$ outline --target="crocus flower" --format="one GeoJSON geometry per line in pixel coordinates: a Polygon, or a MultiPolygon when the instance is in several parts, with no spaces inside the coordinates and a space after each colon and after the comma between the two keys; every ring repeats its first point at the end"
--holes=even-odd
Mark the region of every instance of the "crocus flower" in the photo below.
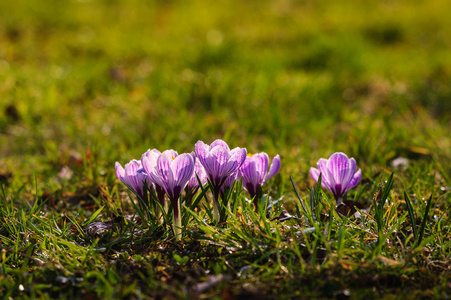
{"type": "Polygon", "coordinates": [[[226,179],[236,171],[244,162],[247,152],[245,148],[240,148],[238,147],[231,150],[223,140],[217,139],[210,146],[201,141],[198,141],[195,146],[197,156],[200,162],[204,167],[212,186],[214,199],[213,208],[214,206],[214,217],[217,222],[219,222],[219,196],[220,190],[226,179]]]}
{"type": "MultiPolygon", "coordinates": [[[[141,160],[145,173],[148,174],[149,178],[152,183],[157,195],[158,200],[162,208],[166,210],[167,208],[165,198],[165,191],[162,185],[161,181],[157,181],[153,180],[150,174],[156,172],[157,160],[161,153],[158,149],[149,149],[142,155],[141,160]]],[[[156,212],[158,220],[162,218],[161,213],[157,206],[156,212]]],[[[174,151],[175,153],[171,152],[166,154],[171,155],[175,154],[177,157],[177,153],[173,150],[167,150],[170,151],[174,151]]]]}
{"type": "Polygon", "coordinates": [[[162,185],[172,204],[173,212],[174,224],[173,228],[176,240],[179,240],[181,236],[181,228],[180,205],[179,197],[182,191],[188,183],[194,172],[195,162],[196,158],[194,152],[178,155],[174,150],[167,150],[160,154],[157,160],[156,168],[153,170],[149,170],[149,175],[154,181],[162,185]]]}
{"type": "Polygon", "coordinates": [[[264,183],[270,179],[277,174],[280,169],[280,156],[276,155],[273,159],[270,168],[269,165],[269,158],[267,154],[263,152],[254,155],[248,154],[244,163],[240,168],[240,172],[243,178],[243,187],[248,191],[250,195],[253,200],[256,210],[258,206],[258,191],[264,183]],[[269,166],[269,172],[267,171],[269,166]]]}
{"type": "Polygon", "coordinates": [[[119,162],[115,163],[116,174],[119,179],[130,188],[132,189],[134,193],[138,195],[143,200],[145,191],[144,186],[146,181],[150,186],[150,181],[148,177],[145,173],[139,172],[142,168],[141,161],[133,159],[133,160],[126,164],[124,169],[119,162]]]}
{"type": "Polygon", "coordinates": [[[332,154],[329,159],[322,158],[317,162],[318,168],[310,168],[310,175],[317,183],[320,173],[322,174],[322,178],[321,183],[322,187],[329,189],[332,193],[337,201],[337,206],[341,204],[343,197],[349,189],[353,188],[358,185],[361,177],[361,172],[360,168],[356,173],[356,162],[354,158],[348,158],[347,155],[341,152],[337,152],[332,154]]]}
{"type": "Polygon", "coordinates": [[[208,179],[204,168],[197,158],[195,162],[195,167],[193,175],[189,181],[186,188],[188,197],[188,201],[191,202],[192,198],[200,188],[198,179],[198,177],[202,186],[206,184],[208,179]]]}

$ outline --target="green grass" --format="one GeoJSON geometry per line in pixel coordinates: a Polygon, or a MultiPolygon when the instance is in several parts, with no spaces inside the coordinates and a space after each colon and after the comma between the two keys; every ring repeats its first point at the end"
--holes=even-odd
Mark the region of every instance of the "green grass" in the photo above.
{"type": "Polygon", "coordinates": [[[450,3],[441,0],[384,2],[378,1],[178,1],[17,1],[0,1],[0,249],[0,294],[5,298],[198,298],[277,298],[450,298],[451,230],[450,224],[451,188],[451,38],[450,3]],[[205,198],[196,213],[185,212],[185,239],[175,244],[170,228],[149,220],[129,191],[115,178],[114,163],[140,157],[148,148],[175,149],[180,153],[194,150],[194,144],[200,139],[208,143],[219,137],[234,147],[246,147],[250,153],[281,154],[281,173],[264,187],[274,200],[283,197],[268,217],[255,214],[239,184],[233,194],[236,211],[229,212],[227,224],[212,226],[206,217],[205,198]],[[355,158],[363,173],[360,185],[348,193],[348,200],[356,200],[370,211],[360,219],[344,217],[335,211],[331,193],[318,189],[308,174],[309,168],[338,150],[355,158]],[[395,167],[392,163],[397,156],[410,159],[406,168],[395,167]],[[295,217],[281,222],[275,218],[284,210],[295,217]],[[375,200],[385,188],[387,200],[383,206],[375,200]],[[291,183],[290,176],[306,208],[302,207],[291,183]],[[89,233],[85,227],[89,224],[100,231],[89,233]],[[386,187],[393,172],[393,188],[386,187]],[[91,217],[103,207],[96,219],[91,217]],[[201,285],[217,280],[219,284],[201,285]]]}

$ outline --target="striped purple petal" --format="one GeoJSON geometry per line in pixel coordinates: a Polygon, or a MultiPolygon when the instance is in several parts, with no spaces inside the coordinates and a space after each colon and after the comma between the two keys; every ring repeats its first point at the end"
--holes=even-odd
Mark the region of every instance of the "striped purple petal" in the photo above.
{"type": "Polygon", "coordinates": [[[172,149],[168,149],[170,150],[166,150],[161,153],[162,155],[166,156],[171,159],[173,159],[177,157],[178,156],[178,152],[172,149]]]}
{"type": "Polygon", "coordinates": [[[279,155],[276,155],[273,159],[268,173],[265,178],[263,183],[267,182],[270,179],[278,173],[280,169],[281,164],[279,155]]]}
{"type": "MultiPolygon", "coordinates": [[[[309,171],[309,172],[311,176],[315,182],[318,182],[319,178],[319,176],[321,173],[318,168],[311,167],[309,171]]],[[[323,183],[322,185],[324,185],[323,183]]],[[[323,182],[323,179],[322,180],[323,182]]]]}
{"type": "Polygon", "coordinates": [[[356,168],[356,163],[353,158],[349,159],[346,154],[339,152],[334,154],[328,159],[327,166],[328,170],[332,173],[333,178],[336,184],[340,184],[342,186],[347,186],[349,182],[352,178],[355,172],[356,168]]]}
{"type": "Polygon", "coordinates": [[[124,182],[125,175],[125,171],[121,164],[118,162],[115,163],[115,168],[117,177],[120,181],[124,182]]]}
{"type": "Polygon", "coordinates": [[[161,154],[157,160],[157,174],[169,198],[174,198],[173,187],[175,186],[175,182],[172,170],[171,171],[171,166],[172,158],[170,158],[166,155],[161,154]]]}
{"type": "Polygon", "coordinates": [[[194,172],[195,157],[193,153],[185,153],[174,157],[166,154],[172,154],[169,152],[165,153],[163,152],[159,157],[157,161],[158,176],[166,193],[172,202],[178,201],[181,191],[185,188],[188,183],[194,172]]]}
{"type": "Polygon", "coordinates": [[[347,155],[341,152],[337,152],[332,154],[329,159],[321,158],[317,164],[319,169],[313,168],[310,169],[310,175],[317,183],[319,176],[322,172],[322,186],[330,190],[334,196],[338,203],[340,203],[343,197],[349,189],[355,187],[359,183],[361,176],[361,172],[360,168],[356,173],[356,163],[354,158],[348,158],[347,155]]]}
{"type": "Polygon", "coordinates": [[[210,148],[210,146],[201,141],[198,141],[195,145],[195,151],[196,153],[198,158],[202,164],[203,165],[205,165],[205,160],[209,152],[210,148]]]}
{"type": "Polygon", "coordinates": [[[194,173],[194,169],[195,163],[195,159],[191,153],[189,154],[182,154],[176,157],[171,163],[171,168],[175,182],[175,186],[180,186],[183,190],[194,173]]]}
{"type": "Polygon", "coordinates": [[[330,190],[335,184],[335,180],[334,180],[333,176],[327,166],[328,160],[323,158],[322,158],[318,161],[317,165],[320,172],[321,174],[322,172],[322,184],[321,184],[323,188],[326,188],[330,190]]]}
{"type": "Polygon", "coordinates": [[[269,158],[267,154],[263,152],[261,153],[254,154],[252,158],[255,162],[256,166],[256,170],[258,178],[258,182],[259,184],[263,184],[264,179],[268,171],[269,163],[269,158]]]}
{"type": "Polygon", "coordinates": [[[206,184],[207,182],[207,176],[206,172],[204,168],[200,162],[199,159],[196,159],[195,162],[194,172],[192,176],[187,185],[188,189],[191,190],[199,186],[198,177],[200,181],[202,186],[206,184]]]}
{"type": "Polygon", "coordinates": [[[280,159],[279,154],[275,156],[271,165],[269,172],[268,173],[269,162],[269,158],[267,154],[263,152],[252,155],[249,154],[246,158],[244,164],[240,167],[240,172],[243,178],[243,186],[249,193],[254,198],[257,194],[259,187],[263,185],[266,181],[273,177],[279,171],[280,167],[280,159]]]}
{"type": "Polygon", "coordinates": [[[210,145],[210,149],[212,149],[217,146],[219,146],[228,150],[229,152],[230,150],[230,149],[226,142],[222,141],[224,140],[218,139],[216,140],[210,145]]]}
{"type": "Polygon", "coordinates": [[[153,150],[149,150],[145,153],[142,156],[142,160],[141,158],[142,165],[145,171],[148,175],[151,181],[156,185],[163,188],[163,184],[158,174],[157,166],[157,162],[158,158],[161,154],[158,150],[154,149],[153,150]]]}
{"type": "Polygon", "coordinates": [[[354,175],[347,186],[347,188],[348,190],[357,186],[361,178],[361,169],[359,169],[354,175]]]}
{"type": "Polygon", "coordinates": [[[231,155],[229,150],[221,146],[217,146],[212,148],[209,154],[209,156],[207,160],[207,164],[210,165],[209,169],[212,170],[213,180],[215,183],[219,183],[224,176],[224,173],[226,173],[226,176],[230,175],[229,170],[224,171],[224,169],[229,160],[230,156],[231,155]]]}
{"type": "Polygon", "coordinates": [[[238,148],[238,147],[233,149],[230,153],[230,157],[226,164],[225,165],[223,171],[222,176],[225,177],[229,176],[242,166],[246,159],[247,151],[245,148],[238,148]]]}
{"type": "Polygon", "coordinates": [[[133,160],[128,163],[123,168],[119,162],[115,163],[116,174],[119,179],[141,197],[144,197],[144,191],[145,193],[144,187],[145,183],[150,184],[150,181],[146,173],[142,173],[142,166],[140,161],[136,160],[133,160]]]}
{"type": "Polygon", "coordinates": [[[258,187],[258,185],[262,183],[260,182],[259,181],[259,175],[257,171],[257,163],[253,157],[248,156],[245,162],[242,166],[240,170],[241,173],[243,177],[243,187],[248,191],[252,198],[257,195],[258,187]]]}

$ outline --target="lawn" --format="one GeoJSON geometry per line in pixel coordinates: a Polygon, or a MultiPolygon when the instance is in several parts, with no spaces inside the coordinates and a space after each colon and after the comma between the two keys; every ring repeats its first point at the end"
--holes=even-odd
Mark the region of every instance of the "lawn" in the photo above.
{"type": "Polygon", "coordinates": [[[171,299],[214,298],[219,299],[366,298],[451,299],[451,87],[451,3],[443,0],[417,1],[304,1],[282,0],[267,1],[47,0],[0,1],[0,295],[7,299],[83,298],[88,299],[171,299]],[[150,198],[140,199],[116,177],[115,162],[123,166],[150,149],[175,149],[179,154],[193,152],[199,139],[209,145],[218,138],[224,140],[231,148],[242,147],[252,154],[266,152],[270,159],[280,154],[280,172],[263,185],[256,211],[241,179],[232,186],[218,222],[214,220],[212,186],[206,185],[195,195],[193,203],[181,206],[183,237],[174,236],[170,208],[164,220],[157,218],[153,190],[147,191],[150,198]],[[328,158],[337,151],[354,158],[362,174],[359,184],[347,192],[345,207],[337,208],[334,195],[311,178],[309,171],[322,158],[328,158]]]}

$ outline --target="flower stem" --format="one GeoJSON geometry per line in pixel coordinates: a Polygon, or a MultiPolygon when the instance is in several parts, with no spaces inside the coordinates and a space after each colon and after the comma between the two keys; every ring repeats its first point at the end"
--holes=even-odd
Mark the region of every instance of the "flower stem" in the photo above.
{"type": "Polygon", "coordinates": [[[158,205],[155,209],[155,215],[157,220],[158,220],[160,224],[162,224],[164,220],[163,221],[163,216],[161,210],[159,206],[158,205]]]}
{"type": "MultiPolygon", "coordinates": [[[[157,194],[158,200],[162,208],[164,209],[165,213],[167,213],[167,205],[165,199],[165,193],[164,189],[160,188],[157,189],[157,194]]],[[[161,224],[165,223],[164,222],[164,220],[162,212],[159,205],[156,208],[156,216],[160,223],[161,224]]]]}
{"type": "Polygon", "coordinates": [[[178,200],[177,199],[176,204],[174,207],[173,220],[173,230],[176,242],[180,241],[182,236],[182,227],[180,213],[180,201],[178,200]]]}
{"type": "Polygon", "coordinates": [[[218,188],[214,187],[213,196],[214,196],[213,206],[213,214],[215,223],[219,223],[220,222],[219,205],[219,196],[220,188],[218,188]]]}

